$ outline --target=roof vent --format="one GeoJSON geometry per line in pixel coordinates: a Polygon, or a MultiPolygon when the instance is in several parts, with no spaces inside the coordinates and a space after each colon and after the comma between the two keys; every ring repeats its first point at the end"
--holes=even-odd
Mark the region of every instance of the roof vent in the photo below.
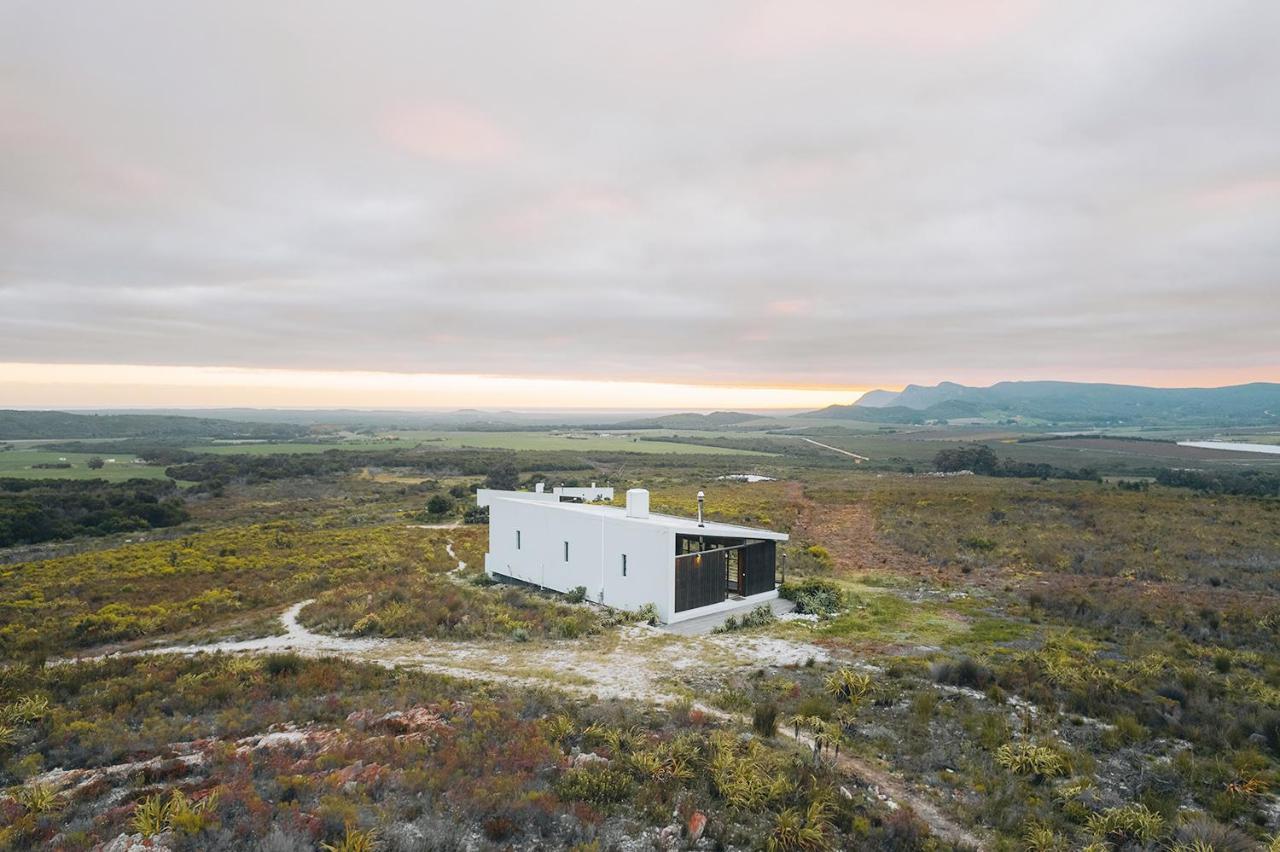
{"type": "Polygon", "coordinates": [[[649,517],[649,493],[646,489],[638,488],[628,489],[626,496],[626,517],[643,519],[649,517]]]}
{"type": "Polygon", "coordinates": [[[544,483],[540,481],[535,484],[535,493],[540,493],[538,494],[544,493],[544,483]]]}

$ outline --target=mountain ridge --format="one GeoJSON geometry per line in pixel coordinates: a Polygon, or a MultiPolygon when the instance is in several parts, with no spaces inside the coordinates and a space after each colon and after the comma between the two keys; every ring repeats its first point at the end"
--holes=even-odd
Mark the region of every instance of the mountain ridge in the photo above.
{"type": "Polygon", "coordinates": [[[909,384],[900,392],[876,390],[851,404],[830,406],[803,416],[895,422],[914,422],[976,416],[985,419],[1024,419],[1054,422],[1109,423],[1177,423],[1270,424],[1280,422],[1280,383],[1259,382],[1212,388],[1161,388],[1133,385],[1052,381],[1004,381],[985,387],[974,387],[946,381],[932,386],[909,384]]]}

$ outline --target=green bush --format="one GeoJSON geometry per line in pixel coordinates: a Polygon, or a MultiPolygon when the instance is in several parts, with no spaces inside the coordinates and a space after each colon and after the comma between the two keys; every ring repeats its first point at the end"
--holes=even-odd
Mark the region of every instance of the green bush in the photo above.
{"type": "Polygon", "coordinates": [[[776,735],[778,727],[778,708],[773,702],[760,702],[755,705],[753,712],[752,726],[757,733],[765,737],[772,737],[776,735]]]}
{"type": "Polygon", "coordinates": [[[1127,844],[1148,844],[1159,838],[1164,828],[1164,818],[1149,809],[1144,805],[1135,803],[1119,807],[1110,808],[1090,816],[1087,823],[1087,828],[1090,833],[1101,840],[1110,843],[1117,848],[1122,848],[1127,844]]]}
{"type": "Polygon", "coordinates": [[[556,794],[566,800],[587,802],[596,805],[605,805],[625,800],[630,793],[631,781],[626,773],[608,768],[591,767],[566,770],[554,784],[556,794]]]}
{"type": "Polygon", "coordinates": [[[1067,774],[1070,768],[1065,757],[1057,749],[1028,742],[1003,744],[996,752],[996,762],[1002,767],[1016,774],[1034,777],[1036,781],[1067,774]]]}
{"type": "Polygon", "coordinates": [[[834,616],[843,610],[847,604],[844,591],[834,582],[816,579],[806,579],[796,583],[784,583],[779,588],[779,596],[792,601],[796,604],[796,611],[805,614],[813,614],[826,618],[834,616]]]}
{"type": "Polygon", "coordinates": [[[302,657],[294,653],[274,653],[266,656],[264,663],[264,668],[268,675],[274,678],[284,676],[294,676],[300,671],[303,665],[302,657]]]}
{"type": "Polygon", "coordinates": [[[731,615],[720,625],[713,629],[713,633],[718,634],[767,625],[776,622],[777,618],[770,605],[766,604],[761,604],[739,618],[731,615]]]}

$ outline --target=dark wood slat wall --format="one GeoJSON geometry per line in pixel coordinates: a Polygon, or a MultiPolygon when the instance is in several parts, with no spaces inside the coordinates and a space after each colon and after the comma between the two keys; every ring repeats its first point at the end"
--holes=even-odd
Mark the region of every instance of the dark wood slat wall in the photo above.
{"type": "Polygon", "coordinates": [[[721,602],[726,599],[727,563],[725,551],[712,552],[697,556],[678,556],[675,561],[675,611],[682,611],[721,602]]]}
{"type": "Polygon", "coordinates": [[[742,548],[739,553],[741,595],[749,596],[773,590],[776,584],[776,543],[772,540],[764,540],[742,548]]]}

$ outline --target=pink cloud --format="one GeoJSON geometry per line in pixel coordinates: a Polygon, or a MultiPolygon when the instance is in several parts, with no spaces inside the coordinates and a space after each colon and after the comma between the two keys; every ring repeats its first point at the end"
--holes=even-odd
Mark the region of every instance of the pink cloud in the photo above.
{"type": "Polygon", "coordinates": [[[470,164],[492,163],[510,159],[519,148],[512,136],[489,117],[462,104],[441,102],[397,106],[387,112],[380,122],[380,134],[393,146],[412,155],[451,163],[470,164]]]}
{"type": "Polygon", "coordinates": [[[1195,198],[1195,205],[1206,208],[1217,208],[1237,206],[1251,206],[1280,200],[1280,177],[1263,177],[1231,181],[1210,188],[1197,194],[1195,198]]]}
{"type": "Polygon", "coordinates": [[[766,307],[768,313],[775,316],[795,316],[808,314],[812,308],[812,303],[807,300],[780,300],[768,303],[766,307]]]}

